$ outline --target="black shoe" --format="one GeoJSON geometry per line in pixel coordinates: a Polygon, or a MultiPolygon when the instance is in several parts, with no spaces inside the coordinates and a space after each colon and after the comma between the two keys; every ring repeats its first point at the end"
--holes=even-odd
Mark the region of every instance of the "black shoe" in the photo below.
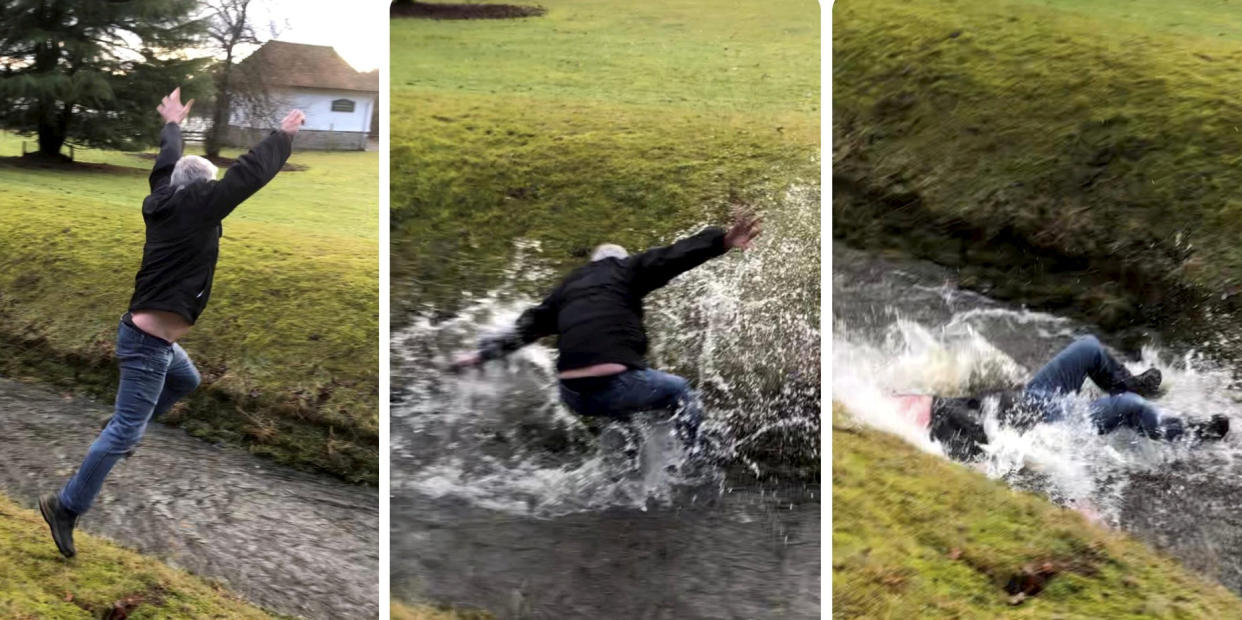
{"type": "Polygon", "coordinates": [[[1146,398],[1154,398],[1160,394],[1160,388],[1162,381],[1162,374],[1160,370],[1153,367],[1136,376],[1130,376],[1123,380],[1120,387],[1127,392],[1132,392],[1146,398]]]}
{"type": "Polygon", "coordinates": [[[1228,434],[1230,425],[1229,418],[1223,415],[1216,414],[1206,421],[1196,421],[1188,424],[1190,431],[1195,438],[1202,440],[1221,440],[1228,434]]]}
{"type": "Polygon", "coordinates": [[[73,539],[73,533],[78,516],[62,506],[56,494],[49,494],[40,498],[39,503],[40,512],[49,526],[54,541],[61,554],[68,559],[76,555],[73,539]]]}

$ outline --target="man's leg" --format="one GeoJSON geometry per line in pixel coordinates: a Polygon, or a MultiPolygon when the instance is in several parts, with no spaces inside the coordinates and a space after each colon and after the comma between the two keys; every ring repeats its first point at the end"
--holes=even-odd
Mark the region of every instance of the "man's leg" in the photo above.
{"type": "Polygon", "coordinates": [[[1133,375],[1107,352],[1095,336],[1083,336],[1068,346],[1059,353],[1038,372],[1027,385],[1026,392],[1043,396],[1077,393],[1088,376],[1102,389],[1111,394],[1118,394],[1127,390],[1127,382],[1133,375]]]}
{"type": "Polygon", "coordinates": [[[622,414],[643,410],[666,409],[675,411],[675,423],[683,441],[692,446],[696,442],[702,414],[697,396],[686,379],[669,373],[648,369],[628,371],[617,376],[607,390],[600,393],[593,398],[601,407],[614,414],[622,414]]]}
{"type": "Polygon", "coordinates": [[[177,401],[194,391],[201,384],[201,376],[188,355],[180,345],[173,343],[172,348],[172,360],[167,370],[161,393],[152,414],[152,419],[156,419],[170,409],[177,401]]]}
{"type": "Polygon", "coordinates": [[[1091,402],[1091,416],[1101,434],[1109,433],[1123,426],[1133,429],[1152,439],[1175,440],[1185,433],[1186,427],[1182,419],[1174,416],[1164,415],[1152,404],[1136,394],[1127,393],[1118,395],[1104,397],[1091,402]]]}
{"type": "Polygon", "coordinates": [[[89,510],[106,477],[116,462],[138,442],[159,402],[170,363],[173,357],[173,347],[123,324],[118,335],[117,354],[120,370],[120,379],[113,417],[90,447],[80,468],[58,494],[61,506],[78,515],[89,510]]]}

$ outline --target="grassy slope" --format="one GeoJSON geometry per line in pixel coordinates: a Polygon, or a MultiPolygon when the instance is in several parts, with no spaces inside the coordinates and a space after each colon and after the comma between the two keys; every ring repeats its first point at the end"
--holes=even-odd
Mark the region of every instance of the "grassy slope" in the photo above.
{"type": "Polygon", "coordinates": [[[1220,585],[1209,582],[1125,535],[1088,524],[1079,513],[1057,507],[1038,496],[1013,490],[957,464],[921,452],[893,436],[853,425],[838,413],[833,424],[833,610],[836,617],[928,618],[933,617],[977,618],[1012,617],[1035,618],[1213,618],[1242,617],[1242,602],[1220,585]],[[1004,588],[1010,577],[1028,566],[1039,567],[1048,561],[1059,571],[1038,594],[1013,607],[1004,588]]]}
{"type": "Polygon", "coordinates": [[[864,245],[896,247],[949,264],[991,267],[978,274],[1000,296],[1020,296],[1045,306],[1070,308],[1110,326],[1183,314],[1188,303],[1222,291],[1236,292],[1242,259],[1242,193],[1242,29],[1242,5],[1209,0],[1169,3],[1148,0],[1104,1],[878,0],[866,3],[841,1],[834,6],[834,169],[840,190],[834,198],[835,235],[864,245]]]}
{"type": "Polygon", "coordinates": [[[490,620],[494,616],[481,612],[464,612],[456,610],[441,609],[422,605],[410,605],[393,600],[391,604],[390,617],[394,620],[490,620]]]}
{"type": "Polygon", "coordinates": [[[725,5],[704,0],[640,1],[619,5],[603,0],[552,0],[544,17],[516,20],[446,21],[395,19],[391,21],[393,297],[396,316],[413,301],[451,305],[464,289],[481,290],[496,282],[518,236],[541,241],[545,257],[559,270],[581,261],[585,250],[607,240],[638,248],[667,240],[667,235],[708,218],[720,219],[729,200],[756,196],[798,180],[818,180],[818,5],[807,0],[725,5]]]}
{"type": "MultiPolygon", "coordinates": [[[[378,288],[377,153],[298,152],[290,160],[309,169],[282,174],[226,219],[212,302],[193,332],[181,342],[204,374],[205,386],[169,417],[199,435],[247,443],[254,452],[268,454],[286,462],[328,470],[354,480],[376,481],[378,422],[377,378],[378,288]]],[[[110,398],[116,387],[111,352],[118,318],[125,310],[141,255],[143,232],[140,212],[150,161],[117,152],[79,151],[80,160],[128,167],[120,171],[74,171],[26,169],[0,163],[0,264],[0,347],[5,353],[0,372],[38,377],[110,398]]],[[[19,154],[21,144],[12,135],[0,139],[0,155],[19,154]]]]}
{"type": "Polygon", "coordinates": [[[51,542],[45,524],[36,511],[21,509],[0,494],[0,567],[0,617],[16,619],[80,619],[98,618],[117,603],[128,600],[139,603],[128,616],[131,620],[165,618],[273,618],[268,614],[242,601],[217,586],[95,537],[80,532],[74,537],[80,555],[71,561],[64,560],[51,542]]]}

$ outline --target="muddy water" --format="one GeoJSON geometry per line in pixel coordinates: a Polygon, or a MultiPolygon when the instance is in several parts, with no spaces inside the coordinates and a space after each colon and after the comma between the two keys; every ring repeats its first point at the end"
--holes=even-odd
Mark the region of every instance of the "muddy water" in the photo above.
{"type": "Polygon", "coordinates": [[[780,474],[783,466],[767,456],[777,451],[800,463],[819,462],[818,193],[793,191],[774,200],[762,242],[747,255],[731,254],[682,276],[648,300],[647,322],[653,345],[651,364],[685,376],[702,391],[707,427],[722,438],[736,465],[727,471],[687,463],[660,414],[642,415],[637,423],[593,428],[564,408],[555,391],[554,351],[541,342],[479,371],[452,376],[436,365],[474,342],[480,334],[510,326],[521,310],[537,300],[522,295],[523,283],[551,281],[537,243],[520,242],[507,282],[496,290],[466,300],[461,310],[448,318],[431,310],[414,318],[392,338],[392,586],[394,597],[487,610],[504,618],[819,618],[820,485],[780,474]]]}
{"type": "MultiPolygon", "coordinates": [[[[992,418],[985,423],[994,444],[979,471],[1017,486],[1042,493],[1062,504],[1085,509],[1106,524],[1130,532],[1235,591],[1242,592],[1242,557],[1235,553],[1242,538],[1242,520],[1237,513],[1242,500],[1242,396],[1234,379],[1236,371],[1199,353],[1195,343],[1159,344],[1153,334],[1139,353],[1125,360],[1133,371],[1155,365],[1164,372],[1166,392],[1156,403],[1168,413],[1195,416],[1223,413],[1231,418],[1235,433],[1222,442],[1200,445],[1154,442],[1125,429],[1106,436],[1096,435],[1086,418],[1086,402],[1095,395],[1089,383],[1068,422],[1039,426],[1023,435],[999,427],[992,418]]],[[[882,396],[893,392],[963,394],[982,387],[1023,382],[1049,358],[1079,335],[1095,332],[1091,327],[1065,318],[1008,305],[957,288],[953,271],[923,262],[881,258],[837,245],[833,249],[833,395],[847,406],[859,421],[893,432],[931,453],[940,453],[940,447],[888,409],[882,396]]],[[[1206,344],[1218,342],[1227,336],[1215,335],[1206,344]]],[[[1096,332],[1109,345],[1109,335],[1096,332]]]]}
{"type": "MultiPolygon", "coordinates": [[[[114,468],[94,508],[80,520],[81,528],[205,577],[215,578],[250,601],[276,612],[310,618],[374,618],[378,613],[378,507],[376,491],[288,469],[253,456],[238,448],[214,446],[172,428],[152,423],[135,455],[114,468]]],[[[0,490],[26,506],[33,507],[38,495],[58,488],[72,474],[110,409],[100,403],[56,394],[41,387],[0,379],[0,423],[5,428],[3,454],[0,460],[0,490]]]]}

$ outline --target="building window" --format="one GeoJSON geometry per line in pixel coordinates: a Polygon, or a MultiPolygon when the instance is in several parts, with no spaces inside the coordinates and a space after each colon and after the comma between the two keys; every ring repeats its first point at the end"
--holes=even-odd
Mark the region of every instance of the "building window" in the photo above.
{"type": "Polygon", "coordinates": [[[355,111],[355,103],[353,100],[345,99],[337,99],[332,102],[331,106],[332,112],[344,112],[351,113],[355,111]]]}

